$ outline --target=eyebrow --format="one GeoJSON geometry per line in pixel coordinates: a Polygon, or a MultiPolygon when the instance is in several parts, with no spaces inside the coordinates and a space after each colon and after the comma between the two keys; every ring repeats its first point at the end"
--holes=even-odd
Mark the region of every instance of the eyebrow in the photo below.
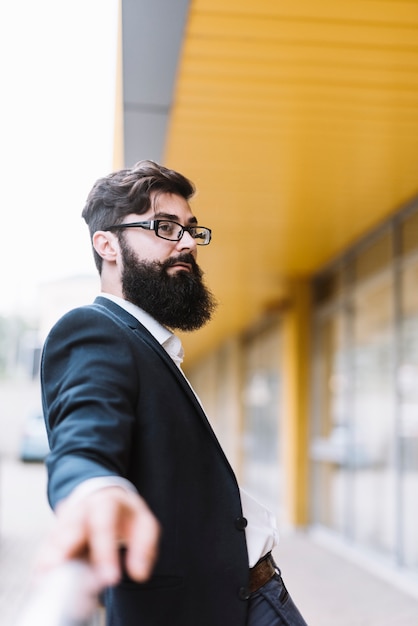
{"type": "MultiPolygon", "coordinates": [[[[159,211],[154,213],[154,218],[158,219],[159,218],[171,220],[180,223],[180,219],[178,215],[168,213],[159,211]]],[[[193,215],[188,221],[189,224],[197,224],[198,222],[197,218],[193,215]]]]}

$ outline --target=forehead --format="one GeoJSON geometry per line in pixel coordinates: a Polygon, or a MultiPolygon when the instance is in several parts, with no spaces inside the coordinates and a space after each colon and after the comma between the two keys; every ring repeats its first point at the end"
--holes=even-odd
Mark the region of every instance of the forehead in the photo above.
{"type": "Polygon", "coordinates": [[[189,223],[197,221],[192,211],[188,201],[180,195],[168,193],[164,193],[160,194],[154,194],[151,198],[151,209],[143,216],[150,217],[168,219],[185,223],[189,223]]]}

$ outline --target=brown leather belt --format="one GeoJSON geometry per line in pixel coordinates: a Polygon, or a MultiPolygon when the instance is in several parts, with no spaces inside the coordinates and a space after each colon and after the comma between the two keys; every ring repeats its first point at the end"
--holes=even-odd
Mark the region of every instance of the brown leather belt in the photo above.
{"type": "Polygon", "coordinates": [[[261,559],[254,567],[249,570],[250,574],[249,579],[249,593],[253,593],[259,589],[269,581],[277,572],[277,567],[270,552],[266,556],[261,559]]]}

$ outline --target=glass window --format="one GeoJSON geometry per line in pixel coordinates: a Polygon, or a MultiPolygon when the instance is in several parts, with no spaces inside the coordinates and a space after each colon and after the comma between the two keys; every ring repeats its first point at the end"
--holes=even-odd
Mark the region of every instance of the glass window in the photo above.
{"type": "Polygon", "coordinates": [[[274,513],[280,522],[285,517],[282,486],[282,465],[279,445],[280,439],[280,408],[281,404],[280,369],[280,332],[278,323],[245,340],[243,348],[244,361],[243,366],[244,389],[243,396],[244,413],[243,444],[243,459],[242,486],[250,492],[257,494],[257,499],[274,513]]]}
{"type": "Polygon", "coordinates": [[[339,312],[324,318],[319,318],[315,330],[316,347],[314,392],[315,396],[315,414],[311,447],[312,468],[314,473],[314,493],[312,502],[313,508],[314,522],[326,526],[343,534],[347,534],[348,512],[347,486],[348,442],[349,424],[347,406],[348,382],[348,367],[345,336],[346,332],[344,316],[339,312]]]}
{"type": "Polygon", "coordinates": [[[412,567],[418,568],[418,468],[418,260],[405,266],[401,275],[401,307],[402,313],[401,336],[401,356],[399,369],[397,374],[400,406],[400,426],[399,430],[400,442],[401,484],[402,493],[401,502],[402,548],[402,562],[412,567]]]}
{"type": "Polygon", "coordinates": [[[418,429],[418,211],[411,213],[400,215],[379,234],[346,253],[339,261],[341,268],[345,263],[346,279],[339,298],[330,303],[329,293],[333,292],[332,271],[328,270],[314,282],[315,302],[313,413],[311,448],[313,475],[313,521],[354,539],[355,544],[364,546],[418,571],[418,429]],[[397,244],[395,266],[392,241],[397,244]]]}
{"type": "Polygon", "coordinates": [[[418,212],[414,212],[414,213],[403,220],[400,226],[400,234],[402,254],[406,255],[409,253],[418,249],[418,212]]]}
{"type": "Polygon", "coordinates": [[[393,294],[391,274],[387,272],[356,285],[347,297],[345,303],[326,316],[317,315],[314,372],[314,420],[311,444],[311,455],[314,472],[314,521],[379,551],[395,552],[395,436],[394,352],[393,294]]]}
{"type": "Polygon", "coordinates": [[[354,261],[355,273],[355,279],[357,283],[370,277],[376,274],[383,269],[388,267],[391,261],[392,251],[391,233],[387,231],[374,240],[371,244],[359,252],[354,261]]]}
{"type": "Polygon", "coordinates": [[[342,291],[344,275],[342,269],[335,269],[320,276],[315,280],[314,291],[315,304],[323,304],[332,300],[339,296],[342,291]]]}
{"type": "Polygon", "coordinates": [[[393,374],[394,355],[393,350],[394,330],[392,288],[391,278],[388,274],[357,288],[353,300],[353,342],[352,346],[353,380],[353,410],[351,424],[353,487],[352,499],[353,535],[358,542],[383,551],[393,551],[395,547],[395,446],[394,409],[395,403],[393,374]]]}

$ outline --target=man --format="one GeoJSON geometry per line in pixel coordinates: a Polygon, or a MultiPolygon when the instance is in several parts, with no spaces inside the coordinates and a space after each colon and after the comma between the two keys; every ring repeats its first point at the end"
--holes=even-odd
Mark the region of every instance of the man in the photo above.
{"type": "Polygon", "coordinates": [[[55,531],[43,557],[49,566],[82,554],[94,565],[98,582],[103,589],[108,623],[113,626],[256,626],[305,623],[290,598],[270,554],[276,543],[276,528],[270,514],[238,488],[237,481],[196,396],[180,368],[183,355],[181,345],[173,330],[193,331],[208,321],[216,305],[196,262],[197,246],[210,244],[211,230],[199,225],[188,203],[195,190],[191,182],[180,174],[147,160],[96,181],[82,214],[89,227],[95,261],[101,280],[101,294],[93,304],[70,311],[53,327],[44,345],[41,373],[43,404],[51,448],[48,460],[48,495],[57,519],[55,531]]]}

